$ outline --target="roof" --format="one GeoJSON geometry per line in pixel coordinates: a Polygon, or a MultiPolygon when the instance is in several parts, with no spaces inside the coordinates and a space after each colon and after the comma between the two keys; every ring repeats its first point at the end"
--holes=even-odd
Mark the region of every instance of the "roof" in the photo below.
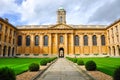
{"type": "Polygon", "coordinates": [[[106,29],[107,26],[105,25],[77,25],[63,24],[56,24],[54,25],[29,25],[17,26],[17,29],[106,29]]]}

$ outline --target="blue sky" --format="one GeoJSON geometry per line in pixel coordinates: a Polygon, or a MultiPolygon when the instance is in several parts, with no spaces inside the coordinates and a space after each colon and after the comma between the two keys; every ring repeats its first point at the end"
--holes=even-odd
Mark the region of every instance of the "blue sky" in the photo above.
{"type": "Polygon", "coordinates": [[[58,8],[62,6],[66,10],[67,14],[66,18],[67,22],[67,24],[72,24],[77,25],[81,24],[88,25],[94,24],[93,25],[99,24],[100,25],[108,25],[115,21],[116,20],[120,19],[120,0],[0,0],[0,6],[1,10],[0,13],[0,17],[4,18],[8,18],[10,23],[11,23],[16,26],[17,25],[41,25],[56,24],[56,20],[57,16],[56,12],[58,9],[58,8]]]}

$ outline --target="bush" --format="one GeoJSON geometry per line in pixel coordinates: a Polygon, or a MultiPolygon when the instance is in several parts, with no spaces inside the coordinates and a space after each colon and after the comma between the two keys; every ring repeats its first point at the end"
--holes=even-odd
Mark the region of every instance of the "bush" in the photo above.
{"type": "Polygon", "coordinates": [[[83,60],[79,60],[78,58],[77,63],[79,65],[84,65],[84,61],[83,60]]]}
{"type": "Polygon", "coordinates": [[[40,65],[47,65],[47,61],[48,62],[46,59],[42,59],[40,62],[40,65]]]}
{"type": "Polygon", "coordinates": [[[52,58],[48,58],[47,61],[49,64],[52,60],[52,58]]]}
{"type": "Polygon", "coordinates": [[[113,80],[120,80],[120,65],[119,67],[115,69],[113,77],[113,80]]]}
{"type": "Polygon", "coordinates": [[[86,61],[85,67],[88,71],[92,71],[96,70],[96,63],[93,61],[88,61],[87,63],[86,61]]]}
{"type": "Polygon", "coordinates": [[[4,68],[0,68],[0,80],[16,80],[16,76],[14,70],[10,69],[12,68],[5,67],[4,68]]]}
{"type": "Polygon", "coordinates": [[[76,63],[77,63],[77,58],[73,58],[73,62],[76,63]]]}
{"type": "Polygon", "coordinates": [[[35,63],[33,63],[29,65],[29,70],[32,71],[38,71],[39,69],[39,64],[35,63]]]}

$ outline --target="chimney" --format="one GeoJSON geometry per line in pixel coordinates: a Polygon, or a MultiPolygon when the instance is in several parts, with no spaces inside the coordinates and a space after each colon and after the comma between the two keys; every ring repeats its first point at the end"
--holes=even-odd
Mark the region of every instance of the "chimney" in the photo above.
{"type": "Polygon", "coordinates": [[[9,22],[8,18],[3,19],[7,22],[9,22]]]}

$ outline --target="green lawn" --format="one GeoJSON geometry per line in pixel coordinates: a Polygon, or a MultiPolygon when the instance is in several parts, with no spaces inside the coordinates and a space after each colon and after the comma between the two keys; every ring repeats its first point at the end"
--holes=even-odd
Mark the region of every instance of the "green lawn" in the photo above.
{"type": "Polygon", "coordinates": [[[0,58],[0,68],[3,67],[5,67],[6,66],[11,68],[14,69],[15,73],[18,74],[22,73],[23,72],[28,70],[28,66],[32,63],[34,62],[35,63],[39,63],[40,65],[40,62],[41,58],[0,58]]]}
{"type": "Polygon", "coordinates": [[[77,59],[82,59],[85,63],[89,60],[92,60],[96,62],[97,66],[97,70],[98,70],[107,74],[111,76],[113,76],[114,71],[119,65],[120,67],[120,58],[79,58],[77,59]]]}

